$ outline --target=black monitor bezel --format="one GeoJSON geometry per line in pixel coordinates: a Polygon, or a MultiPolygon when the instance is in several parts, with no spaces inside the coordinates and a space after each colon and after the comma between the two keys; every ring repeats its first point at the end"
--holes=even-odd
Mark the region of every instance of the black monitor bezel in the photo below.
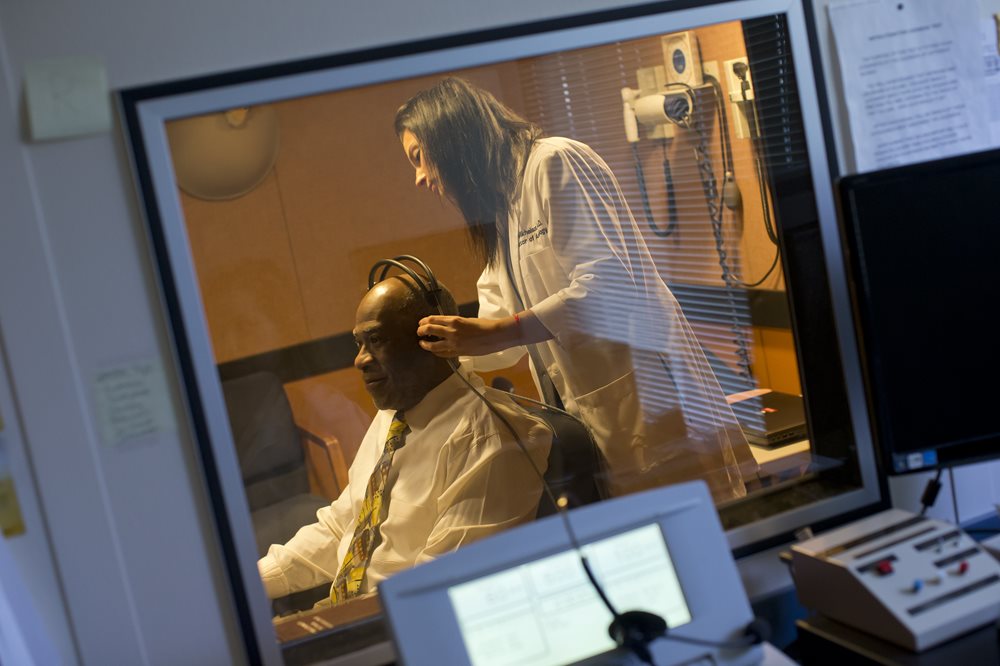
{"type": "Polygon", "coordinates": [[[858,221],[853,213],[852,195],[863,188],[879,187],[886,183],[914,177],[922,178],[946,172],[957,172],[985,165],[996,166],[1000,161],[1000,148],[955,156],[840,177],[836,183],[836,200],[856,334],[873,442],[877,453],[880,470],[884,476],[902,476],[992,460],[1000,457],[1000,435],[974,442],[946,444],[934,448],[936,455],[936,463],[903,469],[894,464],[893,455],[902,453],[894,447],[894,436],[889,426],[887,408],[880,398],[879,381],[874,349],[866,341],[871,339],[872,319],[871,305],[866,290],[865,271],[858,236],[858,221]]]}

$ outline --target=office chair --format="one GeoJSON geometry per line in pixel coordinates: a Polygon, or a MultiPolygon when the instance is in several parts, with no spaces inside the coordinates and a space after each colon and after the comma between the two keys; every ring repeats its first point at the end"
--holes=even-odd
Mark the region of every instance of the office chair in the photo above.
{"type": "Polygon", "coordinates": [[[308,446],[337,446],[336,439],[302,431],[295,423],[289,402],[280,379],[271,372],[256,372],[249,375],[225,381],[222,385],[229,420],[256,537],[259,555],[263,555],[271,543],[284,543],[302,526],[314,521],[316,509],[329,504],[337,496],[327,497],[311,491],[307,458],[308,446]]]}
{"type": "MultiPolygon", "coordinates": [[[[586,427],[580,420],[547,405],[510,392],[511,397],[528,412],[544,420],[554,433],[544,477],[556,500],[562,498],[566,503],[565,508],[569,509],[606,499],[609,495],[606,482],[607,470],[605,461],[586,427]]],[[[556,509],[543,492],[536,517],[541,518],[555,513],[556,509]]],[[[511,392],[514,384],[502,377],[495,377],[490,384],[493,388],[511,392]]]]}

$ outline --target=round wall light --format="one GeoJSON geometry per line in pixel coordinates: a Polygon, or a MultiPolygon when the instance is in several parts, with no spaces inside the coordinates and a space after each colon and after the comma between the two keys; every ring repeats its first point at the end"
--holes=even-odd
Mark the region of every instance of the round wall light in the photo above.
{"type": "Polygon", "coordinates": [[[226,200],[242,196],[261,183],[271,170],[277,157],[279,142],[278,114],[272,106],[240,107],[216,113],[167,122],[167,132],[178,186],[185,192],[195,197],[208,200],[226,200]]]}

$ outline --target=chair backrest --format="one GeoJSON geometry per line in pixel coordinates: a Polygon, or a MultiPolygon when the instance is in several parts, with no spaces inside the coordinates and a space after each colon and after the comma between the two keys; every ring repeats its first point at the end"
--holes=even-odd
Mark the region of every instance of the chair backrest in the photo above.
{"type": "Polygon", "coordinates": [[[270,505],[289,497],[309,492],[308,476],[301,442],[287,397],[280,379],[271,372],[258,372],[222,382],[222,387],[248,501],[251,511],[270,505]]]}
{"type": "MultiPolygon", "coordinates": [[[[605,480],[606,469],[603,457],[585,425],[576,418],[547,406],[519,401],[527,411],[545,420],[553,432],[553,440],[544,477],[554,496],[558,499],[562,497],[567,501],[566,508],[573,508],[601,500],[608,496],[605,480]]],[[[536,516],[541,517],[553,514],[557,510],[543,493],[536,516]]]]}

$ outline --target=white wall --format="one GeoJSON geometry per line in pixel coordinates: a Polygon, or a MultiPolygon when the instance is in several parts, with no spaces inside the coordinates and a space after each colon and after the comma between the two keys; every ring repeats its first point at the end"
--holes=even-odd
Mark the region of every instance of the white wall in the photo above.
{"type": "Polygon", "coordinates": [[[49,1],[12,0],[0,4],[0,268],[0,331],[19,429],[15,445],[35,472],[19,471],[18,485],[29,495],[37,484],[39,511],[30,514],[29,537],[17,551],[32,595],[51,600],[57,579],[66,601],[66,617],[57,604],[45,604],[46,623],[59,640],[63,660],[93,663],[228,663],[238,652],[233,616],[222,581],[223,574],[194,450],[175,381],[172,385],[176,428],[145,447],[108,448],[97,436],[91,387],[99,367],[129,359],[160,358],[172,377],[173,364],[141,221],[119,132],[37,145],[22,141],[22,71],[34,59],[70,56],[102,57],[113,89],[601,8],[614,4],[608,0],[510,1],[450,0],[427,3],[359,0],[297,0],[293,3],[236,0],[160,3],[129,0],[49,1]],[[43,535],[51,543],[59,579],[43,562],[49,551],[43,535]]]}
{"type": "Polygon", "coordinates": [[[103,58],[112,89],[616,6],[615,0],[506,0],[438,0],[432,4],[390,0],[297,0],[293,3],[240,0],[149,2],[130,0],[8,0],[0,7],[0,335],[12,394],[3,407],[16,410],[17,436],[9,439],[23,461],[17,482],[30,497],[29,534],[18,551],[29,588],[36,597],[65,661],[95,663],[228,663],[238,651],[236,632],[196,459],[175,380],[171,383],[177,427],[148,446],[109,448],[97,436],[91,389],[98,368],[125,359],[159,358],[173,378],[173,363],[122,140],[118,132],[37,145],[22,140],[22,74],[25,63],[42,58],[82,55],[103,58]],[[66,611],[50,601],[58,585],[66,600],[66,611]],[[46,564],[50,543],[57,567],[53,572],[46,564]]]}
{"type": "MultiPolygon", "coordinates": [[[[942,478],[943,487],[934,508],[928,513],[941,519],[969,522],[991,515],[996,511],[995,504],[1000,502],[1000,462],[956,467],[953,474],[958,511],[956,516],[951,493],[951,475],[945,474],[942,478]]],[[[832,109],[833,130],[838,148],[838,161],[841,172],[845,174],[853,172],[853,156],[851,152],[846,106],[838,92],[840,77],[826,9],[831,4],[831,0],[808,0],[814,6],[822,66],[832,109]]],[[[920,499],[927,481],[933,474],[929,473],[890,478],[890,492],[893,505],[908,510],[919,511],[920,499]]],[[[983,18],[987,18],[1000,11],[1000,0],[981,0],[983,18]]],[[[938,0],[923,0],[933,2],[938,0]]]]}

